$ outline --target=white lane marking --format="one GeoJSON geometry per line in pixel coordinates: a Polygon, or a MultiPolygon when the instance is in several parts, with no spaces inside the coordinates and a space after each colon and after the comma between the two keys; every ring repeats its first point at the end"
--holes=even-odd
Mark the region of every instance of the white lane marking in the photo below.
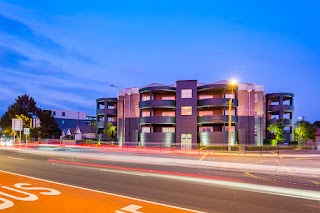
{"type": "Polygon", "coordinates": [[[134,205],[135,204],[131,204],[123,208],[120,209],[123,210],[123,211],[118,210],[114,212],[117,213],[129,213],[127,212],[132,213],[144,213],[139,211],[138,210],[142,208],[142,206],[134,205]],[[122,212],[124,211],[125,211],[126,212],[122,212]]]}
{"type": "Polygon", "coordinates": [[[8,157],[8,158],[16,160],[25,160],[22,158],[18,158],[12,157],[8,157]]]}
{"type": "Polygon", "coordinates": [[[205,212],[179,207],[174,206],[166,204],[156,202],[140,199],[122,195],[106,192],[95,190],[77,186],[71,185],[53,181],[45,180],[46,179],[37,178],[25,175],[23,175],[6,171],[2,170],[0,170],[0,172],[1,172],[5,173],[22,177],[30,178],[36,180],[44,181],[46,182],[64,186],[70,187],[83,190],[99,193],[107,195],[109,195],[122,198],[129,199],[133,200],[147,203],[151,204],[158,205],[171,208],[188,211],[196,213],[205,213],[205,212]]]}
{"type": "Polygon", "coordinates": [[[111,172],[116,173],[126,174],[140,176],[148,176],[146,174],[136,173],[132,172],[120,171],[108,169],[99,169],[99,170],[107,172],[111,172]]]}

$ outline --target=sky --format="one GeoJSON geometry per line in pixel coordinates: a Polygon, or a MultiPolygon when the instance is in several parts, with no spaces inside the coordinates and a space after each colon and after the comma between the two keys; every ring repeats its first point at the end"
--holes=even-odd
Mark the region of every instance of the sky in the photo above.
{"type": "Polygon", "coordinates": [[[40,1],[34,0],[4,1],[0,0],[0,114],[1,116],[19,95],[27,94],[34,98],[38,106],[44,109],[61,109],[83,111],[90,115],[95,115],[96,99],[103,97],[117,97],[118,91],[111,84],[123,89],[127,87],[142,87],[151,83],[172,84],[177,80],[196,80],[207,83],[236,78],[239,83],[252,83],[264,86],[267,93],[280,92],[291,92],[295,94],[295,119],[301,116],[310,121],[320,120],[320,98],[317,94],[320,77],[320,17],[318,13],[320,2],[316,0],[293,1],[285,0],[229,0],[223,1],[207,0],[163,0],[159,1],[89,0],[40,1]]]}

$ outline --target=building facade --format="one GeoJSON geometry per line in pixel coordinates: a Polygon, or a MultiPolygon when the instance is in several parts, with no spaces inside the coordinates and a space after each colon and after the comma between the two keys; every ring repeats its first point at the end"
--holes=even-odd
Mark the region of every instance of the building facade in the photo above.
{"type": "MultiPolygon", "coordinates": [[[[157,146],[161,145],[166,147],[175,146],[189,149],[201,146],[214,145],[227,145],[229,140],[228,137],[230,129],[230,145],[240,144],[241,145],[263,145],[264,138],[272,137],[272,135],[266,131],[266,127],[273,121],[270,116],[271,111],[270,110],[270,100],[276,99],[271,95],[266,95],[265,91],[263,86],[247,83],[233,85],[226,81],[221,81],[209,84],[201,83],[195,80],[182,80],[170,85],[165,85],[154,83],[141,88],[131,88],[119,93],[117,113],[118,116],[117,123],[118,140],[121,144],[157,146]]],[[[279,106],[279,112],[283,113],[284,117],[279,115],[279,119],[289,119],[293,126],[293,107],[287,107],[285,103],[283,106],[279,106]]],[[[292,131],[292,126],[287,125],[286,130],[288,133],[288,140],[293,137],[292,131]]],[[[284,94],[281,100],[288,101],[289,96],[284,94]]],[[[293,99],[290,99],[289,105],[293,105],[293,99]]],[[[286,124],[290,122],[285,120],[286,124]]]]}
{"type": "Polygon", "coordinates": [[[51,111],[52,116],[53,116],[57,123],[60,130],[66,130],[70,128],[74,128],[79,125],[86,125],[87,121],[87,116],[85,112],[78,111],[64,110],[56,110],[50,109],[47,111],[51,111]]]}
{"type": "Polygon", "coordinates": [[[105,129],[108,122],[110,122],[113,126],[117,126],[117,119],[118,121],[117,112],[118,102],[117,98],[100,98],[96,100],[96,134],[97,140],[102,139],[102,140],[106,139],[106,135],[104,133],[104,129],[105,129]]]}

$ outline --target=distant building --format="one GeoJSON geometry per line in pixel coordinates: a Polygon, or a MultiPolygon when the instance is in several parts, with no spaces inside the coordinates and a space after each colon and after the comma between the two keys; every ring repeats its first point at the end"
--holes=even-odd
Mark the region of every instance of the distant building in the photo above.
{"type": "Polygon", "coordinates": [[[87,116],[85,112],[78,111],[64,110],[56,110],[50,109],[47,111],[51,111],[52,116],[53,116],[57,123],[60,130],[64,130],[70,128],[76,128],[77,125],[86,125],[87,121],[87,116]]]}

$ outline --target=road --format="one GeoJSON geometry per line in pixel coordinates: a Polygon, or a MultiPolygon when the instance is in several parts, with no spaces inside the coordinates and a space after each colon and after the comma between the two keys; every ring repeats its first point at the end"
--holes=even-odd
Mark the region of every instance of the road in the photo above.
{"type": "MultiPolygon", "coordinates": [[[[250,211],[257,212],[320,212],[320,202],[314,198],[320,194],[319,177],[313,176],[303,178],[292,175],[259,174],[247,172],[225,171],[201,168],[181,167],[176,166],[143,164],[139,163],[107,161],[106,160],[71,157],[67,155],[62,158],[58,151],[50,155],[42,154],[35,155],[8,150],[0,150],[0,170],[29,176],[71,185],[140,199],[204,212],[246,212],[250,211]],[[301,198],[306,194],[307,198],[301,198]],[[296,190],[292,192],[287,189],[296,190]]],[[[2,185],[6,184],[0,179],[2,185]]],[[[263,161],[268,159],[259,159],[263,161]]]]}

